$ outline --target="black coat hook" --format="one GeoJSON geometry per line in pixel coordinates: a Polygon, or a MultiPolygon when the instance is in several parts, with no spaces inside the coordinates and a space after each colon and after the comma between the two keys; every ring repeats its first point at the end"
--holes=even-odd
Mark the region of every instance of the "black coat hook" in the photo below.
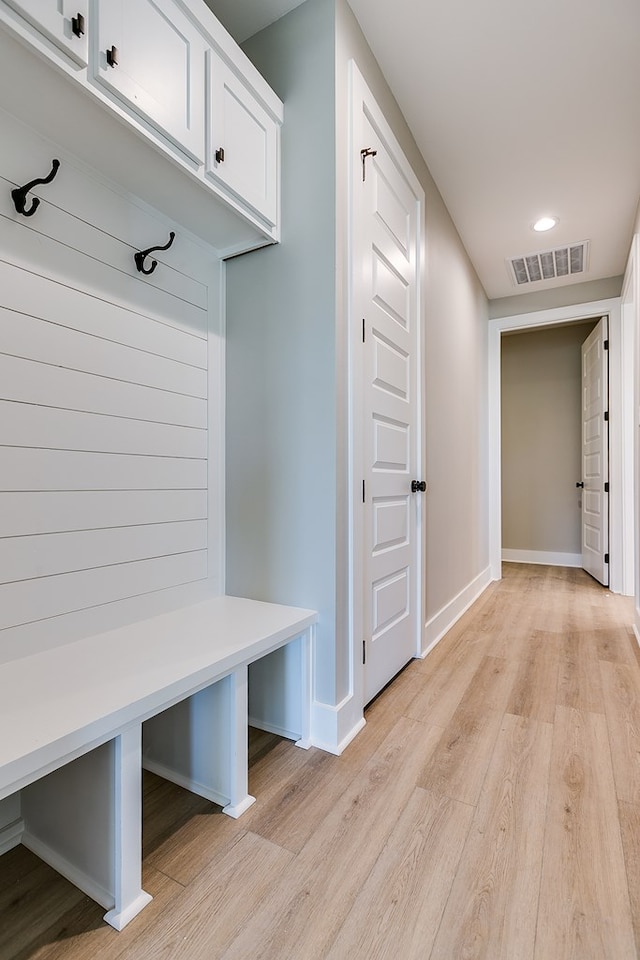
{"type": "Polygon", "coordinates": [[[26,200],[28,192],[37,185],[50,183],[56,175],[60,164],[59,159],[53,159],[51,172],[44,178],[37,178],[22,186],[11,191],[12,198],[17,212],[27,217],[33,216],[41,201],[36,197],[33,198],[30,208],[26,210],[26,200]]]}
{"type": "Polygon", "coordinates": [[[155,246],[134,254],[135,263],[138,271],[146,275],[152,274],[157,265],[157,261],[153,259],[149,268],[145,268],[144,263],[146,257],[155,251],[162,250],[166,250],[170,248],[175,238],[175,234],[172,230],[169,235],[169,241],[163,246],[155,246]]]}

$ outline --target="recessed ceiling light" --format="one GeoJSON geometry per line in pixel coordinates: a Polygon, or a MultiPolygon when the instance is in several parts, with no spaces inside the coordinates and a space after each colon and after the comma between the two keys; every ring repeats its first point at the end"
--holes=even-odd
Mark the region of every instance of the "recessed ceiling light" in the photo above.
{"type": "Polygon", "coordinates": [[[550,230],[556,226],[559,221],[557,217],[552,217],[546,216],[537,220],[533,225],[533,229],[537,232],[544,232],[550,230]]]}

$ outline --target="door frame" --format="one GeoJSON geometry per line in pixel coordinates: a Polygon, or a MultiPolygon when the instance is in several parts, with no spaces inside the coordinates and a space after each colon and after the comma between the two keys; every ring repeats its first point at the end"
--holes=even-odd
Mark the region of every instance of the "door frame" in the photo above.
{"type": "MultiPolygon", "coordinates": [[[[632,439],[632,447],[624,453],[632,461],[631,476],[627,476],[629,487],[628,493],[634,504],[640,504],[640,311],[640,233],[635,233],[631,245],[624,277],[621,298],[622,321],[625,338],[625,350],[623,361],[627,366],[626,376],[633,380],[633,400],[632,407],[628,412],[626,427],[632,439]]],[[[634,633],[640,644],[640,506],[634,518],[629,518],[634,530],[635,553],[635,574],[632,593],[635,597],[634,633]]]]}
{"type": "Polygon", "coordinates": [[[633,379],[622,359],[630,348],[628,326],[622,322],[621,298],[608,299],[493,319],[489,321],[488,363],[489,403],[490,562],[492,580],[501,580],[502,528],[501,489],[501,338],[503,333],[563,324],[608,315],[609,319],[609,411],[610,543],[609,588],[612,592],[632,595],[634,580],[633,496],[629,496],[630,485],[628,475],[633,463],[628,453],[629,441],[625,430],[629,409],[633,410],[633,379]]]}
{"type": "MultiPolygon", "coordinates": [[[[356,705],[364,709],[364,666],[362,662],[364,573],[365,569],[362,498],[363,458],[361,431],[364,412],[363,393],[362,321],[357,312],[358,296],[355,265],[356,236],[359,226],[356,216],[355,190],[362,173],[362,167],[356,122],[362,111],[366,112],[398,169],[409,185],[418,204],[417,273],[417,313],[419,320],[417,333],[416,436],[418,472],[425,476],[423,438],[423,392],[421,373],[424,369],[424,335],[425,193],[405,155],[354,60],[349,60],[349,119],[348,278],[348,471],[349,493],[348,542],[349,593],[348,612],[350,642],[350,690],[356,705]]],[[[423,505],[419,497],[416,505],[415,556],[416,624],[415,657],[423,655],[425,621],[423,575],[425,546],[422,531],[423,505]]]]}

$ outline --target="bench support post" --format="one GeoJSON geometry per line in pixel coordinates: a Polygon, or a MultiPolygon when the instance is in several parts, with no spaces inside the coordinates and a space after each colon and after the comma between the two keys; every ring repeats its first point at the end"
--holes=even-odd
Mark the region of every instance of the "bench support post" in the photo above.
{"type": "Polygon", "coordinates": [[[301,661],[301,722],[300,737],[296,742],[297,747],[307,750],[312,746],[310,735],[312,691],[312,664],[313,646],[315,631],[315,625],[311,625],[300,637],[301,661]]]}
{"type": "Polygon", "coordinates": [[[153,898],[141,888],[142,811],[141,782],[141,724],[137,724],[124,731],[115,738],[114,775],[115,794],[114,803],[115,822],[114,827],[115,836],[114,881],[115,905],[104,917],[105,921],[119,931],[143,909],[153,898]]]}
{"type": "Polygon", "coordinates": [[[236,819],[256,801],[248,792],[248,666],[244,664],[235,669],[229,678],[231,683],[230,706],[230,771],[229,782],[230,802],[223,809],[224,813],[236,819]]]}

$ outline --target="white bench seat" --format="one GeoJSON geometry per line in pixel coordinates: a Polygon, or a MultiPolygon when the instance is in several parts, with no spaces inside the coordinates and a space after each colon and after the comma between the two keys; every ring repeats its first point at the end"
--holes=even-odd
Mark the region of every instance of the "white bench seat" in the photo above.
{"type": "MultiPolygon", "coordinates": [[[[141,888],[141,806],[142,724],[187,699],[198,704],[198,728],[176,731],[189,740],[172,745],[178,756],[188,754],[198,770],[213,771],[198,793],[227,802],[224,811],[238,817],[254,800],[248,793],[247,745],[249,664],[296,640],[301,644],[300,671],[296,679],[301,691],[299,745],[308,746],[310,699],[310,647],[316,611],[223,596],[0,665],[0,800],[22,790],[22,827],[18,838],[109,910],[105,919],[119,930],[151,899],[141,888]],[[210,691],[203,702],[200,691],[210,691]]],[[[161,768],[169,778],[185,782],[184,772],[172,772],[165,762],[161,768]]],[[[171,713],[166,713],[163,730],[171,723],[171,713]]]]}

